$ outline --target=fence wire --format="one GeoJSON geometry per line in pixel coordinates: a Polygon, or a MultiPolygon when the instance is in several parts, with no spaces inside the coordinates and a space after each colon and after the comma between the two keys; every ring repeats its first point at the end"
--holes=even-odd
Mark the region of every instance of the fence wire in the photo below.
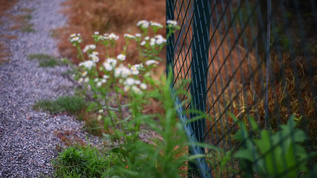
{"type": "MultiPolygon", "coordinates": [[[[181,28],[168,39],[167,54],[167,67],[172,66],[167,72],[173,72],[173,81],[172,88],[183,92],[175,94],[176,101],[183,104],[180,111],[200,110],[207,116],[189,123],[185,122],[202,114],[195,112],[183,112],[178,114],[186,125],[187,134],[191,139],[223,149],[223,153],[215,152],[215,150],[195,146],[189,151],[193,154],[201,153],[207,155],[207,158],[197,159],[196,164],[189,163],[192,170],[190,174],[198,174],[202,177],[233,177],[238,175],[247,176],[248,171],[243,169],[241,161],[233,159],[224,165],[222,163],[226,152],[238,150],[245,146],[244,142],[236,139],[234,135],[240,127],[233,121],[233,116],[246,124],[247,129],[251,128],[250,117],[254,119],[261,129],[269,130],[273,134],[281,130],[280,126],[286,124],[292,115],[296,118],[296,128],[304,130],[309,139],[304,144],[306,152],[317,151],[317,59],[317,3],[313,0],[281,0],[277,1],[251,0],[166,0],[167,20],[176,20],[181,28]]],[[[292,170],[281,172],[274,170],[278,177],[292,177],[292,170]]],[[[308,168],[312,169],[316,162],[316,158],[309,161],[308,168]]],[[[287,157],[282,164],[287,167],[287,157]]],[[[297,170],[296,175],[306,175],[297,170]]],[[[289,137],[295,140],[293,132],[289,137]]],[[[265,157],[268,153],[262,153],[261,157],[265,157]]],[[[273,165],[267,165],[267,169],[273,165]]]]}

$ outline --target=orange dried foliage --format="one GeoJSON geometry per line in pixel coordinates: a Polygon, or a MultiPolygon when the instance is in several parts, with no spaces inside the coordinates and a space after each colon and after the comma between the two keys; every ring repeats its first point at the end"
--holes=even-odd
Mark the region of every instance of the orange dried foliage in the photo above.
{"type": "MultiPolygon", "coordinates": [[[[13,7],[13,5],[19,0],[0,0],[0,17],[2,17],[6,15],[6,11],[13,7]]],[[[11,55],[9,52],[5,52],[7,51],[7,49],[4,44],[0,43],[0,63],[3,62],[4,58],[6,58],[11,55]]],[[[0,24],[5,23],[2,21],[0,21],[0,24]]],[[[1,35],[0,40],[3,39],[1,35]]]]}
{"type": "MultiPolygon", "coordinates": [[[[58,38],[61,40],[59,44],[59,49],[62,55],[72,59],[75,63],[79,62],[77,55],[77,51],[68,41],[69,35],[73,33],[81,33],[84,42],[81,45],[82,49],[85,45],[94,43],[91,37],[94,32],[98,30],[101,34],[108,33],[114,33],[120,36],[119,40],[117,42],[117,46],[114,50],[114,55],[118,55],[122,50],[125,43],[123,36],[126,33],[134,34],[140,32],[136,25],[139,20],[150,20],[164,24],[165,22],[165,0],[119,0],[115,1],[111,0],[106,0],[102,1],[96,0],[89,1],[83,0],[69,0],[63,4],[67,7],[63,12],[69,17],[68,26],[58,29],[58,38]]],[[[132,50],[134,44],[130,44],[127,56],[127,63],[133,64],[137,62],[137,53],[132,50]]],[[[99,51],[101,56],[105,56],[106,54],[104,49],[99,51]]],[[[165,34],[165,31],[161,31],[160,34],[165,34]]]]}
{"type": "Polygon", "coordinates": [[[18,0],[0,0],[0,16],[1,18],[4,14],[5,16],[6,11],[13,7],[16,2],[18,2],[18,0]]]}

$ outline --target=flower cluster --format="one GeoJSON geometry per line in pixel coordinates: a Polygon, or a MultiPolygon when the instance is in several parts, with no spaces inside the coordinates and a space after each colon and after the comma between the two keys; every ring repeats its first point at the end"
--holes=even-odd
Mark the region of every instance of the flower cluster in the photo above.
{"type": "Polygon", "coordinates": [[[80,42],[81,43],[82,42],[82,38],[80,34],[79,33],[77,34],[71,34],[69,39],[70,43],[74,46],[78,46],[80,42]]]}
{"type": "Polygon", "coordinates": [[[84,49],[83,50],[84,53],[92,51],[96,49],[96,45],[92,44],[90,45],[86,45],[84,49]]]}
{"type": "Polygon", "coordinates": [[[78,65],[81,66],[82,66],[89,70],[91,70],[92,67],[96,65],[95,64],[93,61],[89,60],[82,62],[78,65]]]}
{"type": "Polygon", "coordinates": [[[129,40],[130,39],[135,39],[135,37],[133,35],[129,34],[124,34],[124,38],[129,40]]]}
{"type": "Polygon", "coordinates": [[[158,28],[163,28],[163,25],[159,23],[151,21],[150,22],[150,26],[158,28]]]}
{"type": "MultiPolygon", "coordinates": [[[[76,46],[84,61],[79,64],[81,73],[79,80],[81,82],[85,82],[98,88],[107,83],[107,86],[115,86],[123,87],[123,91],[127,92],[132,91],[138,94],[143,92],[141,91],[147,89],[146,79],[150,74],[149,70],[159,64],[155,56],[162,48],[167,41],[162,35],[156,34],[157,30],[164,26],[154,21],[141,20],[136,25],[142,29],[143,33],[136,33],[135,35],[129,34],[124,34],[124,38],[126,42],[126,45],[122,53],[114,57],[110,56],[108,52],[107,57],[99,68],[96,67],[98,62],[100,61],[99,54],[96,50],[98,42],[104,45],[106,48],[116,46],[116,41],[120,38],[114,33],[101,35],[96,31],[92,36],[95,41],[95,44],[86,45],[82,51],[88,55],[88,60],[85,60],[84,56],[81,51],[78,44],[82,42],[81,34],[71,34],[69,41],[75,46],[76,46]],[[129,40],[135,40],[138,44],[142,59],[142,63],[126,66],[122,62],[126,60],[126,49],[129,43],[129,40]],[[154,32],[154,37],[147,36],[147,30],[150,26],[154,32]],[[100,72],[104,73],[103,77],[99,77],[100,72]]],[[[168,20],[166,25],[172,28],[177,26],[177,22],[175,21],[168,20]]],[[[92,88],[91,85],[87,88],[92,88]]]]}
{"type": "Polygon", "coordinates": [[[137,80],[133,78],[126,78],[124,82],[123,81],[124,87],[124,91],[127,92],[131,90],[136,93],[142,93],[142,90],[146,90],[147,89],[147,85],[145,83],[141,83],[141,81],[139,80],[137,80]]]}
{"type": "Polygon", "coordinates": [[[103,64],[104,67],[106,71],[111,71],[116,67],[117,61],[117,60],[112,58],[108,58],[103,64]]]}
{"type": "Polygon", "coordinates": [[[99,57],[97,56],[99,53],[95,51],[93,51],[90,55],[89,53],[89,58],[94,62],[96,63],[99,62],[99,57]]]}
{"type": "Polygon", "coordinates": [[[139,27],[142,29],[145,29],[149,27],[150,23],[146,20],[142,20],[138,22],[137,25],[139,27]]]}
{"type": "Polygon", "coordinates": [[[178,23],[177,25],[177,21],[171,20],[167,20],[166,22],[169,27],[177,27],[178,23]]]}

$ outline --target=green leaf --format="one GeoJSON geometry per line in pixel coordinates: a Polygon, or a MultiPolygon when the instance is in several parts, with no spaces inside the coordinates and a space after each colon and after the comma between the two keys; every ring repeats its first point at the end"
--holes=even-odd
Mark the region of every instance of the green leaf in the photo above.
{"type": "Polygon", "coordinates": [[[252,130],[256,131],[260,130],[259,129],[258,125],[254,119],[255,118],[249,117],[249,120],[252,130]]]}
{"type": "Polygon", "coordinates": [[[234,155],[234,158],[243,159],[250,160],[248,161],[254,162],[254,158],[252,154],[252,151],[248,149],[242,149],[238,150],[234,155]]]}
{"type": "Polygon", "coordinates": [[[302,130],[297,129],[293,132],[295,132],[294,135],[294,141],[296,142],[300,142],[301,143],[305,141],[306,139],[307,141],[307,138],[305,134],[302,130]]]}
{"type": "Polygon", "coordinates": [[[204,158],[207,156],[203,154],[195,154],[197,155],[192,155],[188,157],[188,161],[192,161],[199,158],[204,158]]]}
{"type": "Polygon", "coordinates": [[[261,138],[254,141],[258,147],[260,149],[261,153],[265,153],[268,152],[271,147],[270,136],[269,132],[266,130],[262,130],[260,133],[261,138]]]}
{"type": "Polygon", "coordinates": [[[116,122],[119,124],[125,123],[133,116],[129,115],[125,118],[124,119],[124,120],[116,122]]]}
{"type": "Polygon", "coordinates": [[[93,111],[96,106],[97,106],[99,105],[95,102],[91,102],[87,108],[88,113],[89,111],[93,111]]]}

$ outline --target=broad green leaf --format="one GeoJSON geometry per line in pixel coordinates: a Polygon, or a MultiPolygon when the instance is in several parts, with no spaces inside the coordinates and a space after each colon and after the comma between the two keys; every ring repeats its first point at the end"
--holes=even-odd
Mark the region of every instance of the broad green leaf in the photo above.
{"type": "Polygon", "coordinates": [[[255,120],[253,119],[255,118],[249,117],[249,121],[252,129],[254,131],[258,131],[259,127],[255,120]]]}
{"type": "Polygon", "coordinates": [[[261,138],[254,141],[255,142],[257,146],[260,150],[261,153],[265,153],[268,152],[271,147],[270,136],[269,132],[266,130],[262,130],[260,133],[261,138]]]}
{"type": "Polygon", "coordinates": [[[242,149],[238,150],[234,155],[234,158],[243,159],[250,160],[248,161],[254,162],[254,160],[255,162],[254,157],[251,150],[247,149],[242,149]]]}

